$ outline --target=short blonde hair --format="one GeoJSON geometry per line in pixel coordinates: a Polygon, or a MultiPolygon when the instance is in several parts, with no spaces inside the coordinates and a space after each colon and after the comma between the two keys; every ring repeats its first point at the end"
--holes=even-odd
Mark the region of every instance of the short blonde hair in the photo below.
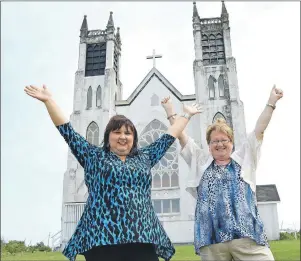
{"type": "Polygon", "coordinates": [[[233,143],[234,137],[232,128],[228,126],[225,120],[226,119],[218,118],[213,124],[208,126],[206,133],[206,139],[209,146],[210,142],[210,137],[212,132],[215,131],[222,132],[227,135],[231,142],[233,143]]]}

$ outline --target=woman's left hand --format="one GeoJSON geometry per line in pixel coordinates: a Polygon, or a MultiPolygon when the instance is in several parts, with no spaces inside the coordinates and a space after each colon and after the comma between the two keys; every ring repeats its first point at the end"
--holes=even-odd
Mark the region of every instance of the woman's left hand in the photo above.
{"type": "Polygon", "coordinates": [[[202,113],[204,111],[202,106],[200,104],[194,103],[191,105],[189,105],[183,104],[183,111],[191,116],[196,115],[194,114],[202,113]]]}

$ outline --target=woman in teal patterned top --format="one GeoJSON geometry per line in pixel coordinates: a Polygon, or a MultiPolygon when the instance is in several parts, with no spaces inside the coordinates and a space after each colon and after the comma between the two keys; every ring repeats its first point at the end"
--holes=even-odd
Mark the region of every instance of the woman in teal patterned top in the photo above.
{"type": "Polygon", "coordinates": [[[24,88],[26,93],[44,103],[53,122],[69,146],[73,154],[84,169],[84,179],[89,193],[83,214],[71,238],[63,252],[69,260],[74,261],[78,253],[84,255],[87,261],[101,260],[114,261],[122,261],[126,260],[137,261],[157,261],[159,256],[168,261],[174,255],[175,251],[166,233],[160,223],[152,205],[151,196],[151,169],[162,157],[175,140],[183,131],[191,116],[200,113],[201,109],[199,105],[183,106],[183,115],[157,140],[148,146],[141,149],[137,148],[138,137],[136,129],[132,122],[124,116],[118,115],[112,117],[106,127],[104,135],[104,143],[102,147],[95,146],[86,141],[82,136],[75,132],[70,123],[64,116],[54,101],[50,93],[46,87],[40,88],[31,85],[24,88]]]}

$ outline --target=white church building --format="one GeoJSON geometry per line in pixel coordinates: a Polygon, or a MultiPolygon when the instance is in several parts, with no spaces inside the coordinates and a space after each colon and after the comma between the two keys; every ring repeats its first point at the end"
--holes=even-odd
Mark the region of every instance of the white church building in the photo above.
{"type": "MultiPolygon", "coordinates": [[[[122,114],[130,118],[137,128],[139,140],[139,146],[144,146],[156,140],[161,134],[167,130],[169,123],[159,101],[166,96],[171,96],[176,109],[180,113],[182,103],[200,102],[205,109],[204,113],[194,116],[187,127],[187,133],[203,148],[207,147],[205,136],[206,127],[218,117],[223,117],[234,130],[234,144],[236,148],[240,146],[246,135],[244,107],[240,99],[237,79],[236,62],[232,54],[229,21],[229,16],[223,1],[221,17],[207,18],[200,18],[195,3],[193,3],[193,30],[195,57],[193,65],[195,88],[195,94],[183,96],[154,66],[146,75],[139,85],[125,101],[122,96],[123,88],[119,75],[121,48],[121,40],[119,28],[114,26],[113,17],[111,13],[105,30],[88,30],[87,16],[84,17],[80,31],[80,38],[78,68],[75,75],[73,111],[70,120],[74,129],[91,143],[97,145],[101,145],[105,127],[111,117],[116,114],[122,114]]],[[[190,170],[183,158],[179,154],[181,148],[177,140],[152,171],[153,180],[152,185],[152,198],[155,210],[163,226],[173,243],[193,243],[193,236],[195,200],[185,189],[186,176],[190,170]]],[[[68,242],[82,214],[87,197],[87,189],[84,182],[84,171],[69,150],[68,155],[67,169],[64,174],[61,228],[61,249],[68,242]]],[[[279,239],[279,231],[277,205],[280,201],[277,190],[275,185],[260,186],[259,211],[266,226],[267,234],[270,240],[279,239]]]]}

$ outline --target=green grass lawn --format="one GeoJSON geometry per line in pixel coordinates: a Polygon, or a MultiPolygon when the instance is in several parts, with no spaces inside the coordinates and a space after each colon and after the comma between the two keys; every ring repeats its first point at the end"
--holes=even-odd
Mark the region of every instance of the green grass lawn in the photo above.
{"type": "MultiPolygon", "coordinates": [[[[276,261],[300,261],[300,240],[282,240],[280,241],[274,241],[270,242],[272,252],[273,252],[276,261]]],[[[34,260],[43,261],[52,260],[59,261],[68,260],[59,252],[50,252],[48,253],[33,253],[16,254],[15,256],[8,254],[2,254],[1,260],[5,261],[16,260],[14,261],[21,260],[34,260]]],[[[189,245],[183,246],[176,246],[176,253],[172,259],[172,260],[177,261],[191,261],[196,260],[200,261],[200,257],[194,254],[194,250],[193,246],[189,245]]],[[[84,257],[79,255],[76,260],[85,260],[84,257]]]]}

